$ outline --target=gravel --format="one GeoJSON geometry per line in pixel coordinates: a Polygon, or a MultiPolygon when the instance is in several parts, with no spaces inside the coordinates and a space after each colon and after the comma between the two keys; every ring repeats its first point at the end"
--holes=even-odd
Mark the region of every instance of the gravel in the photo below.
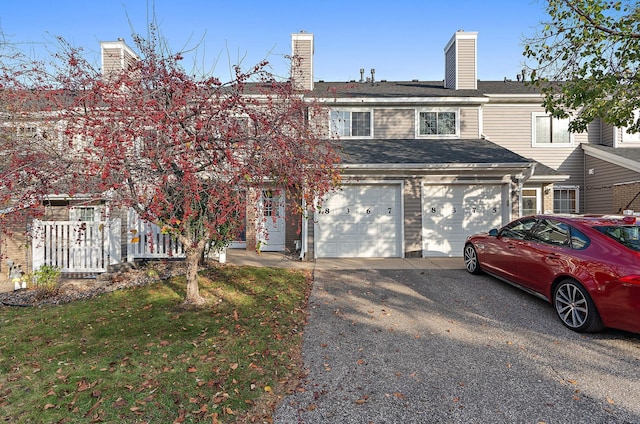
{"type": "Polygon", "coordinates": [[[307,374],[298,388],[282,400],[273,416],[275,424],[314,423],[447,423],[476,422],[569,423],[573,422],[622,423],[640,422],[640,336],[608,330],[599,335],[581,335],[564,328],[553,314],[552,307],[547,303],[488,276],[471,276],[462,270],[383,270],[333,271],[317,270],[309,305],[310,315],[304,334],[302,357],[307,374]]]}

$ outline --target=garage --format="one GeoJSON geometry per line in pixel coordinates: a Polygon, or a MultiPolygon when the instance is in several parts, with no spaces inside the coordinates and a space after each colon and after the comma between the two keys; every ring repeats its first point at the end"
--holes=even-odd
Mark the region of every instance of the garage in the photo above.
{"type": "Polygon", "coordinates": [[[344,257],[402,257],[402,218],[403,214],[402,191],[402,183],[362,184],[345,185],[339,190],[329,195],[315,215],[314,231],[316,258],[344,257]]]}
{"type": "Polygon", "coordinates": [[[509,218],[507,199],[508,189],[505,184],[447,185],[434,185],[424,184],[422,188],[422,220],[423,226],[422,233],[423,257],[447,256],[452,257],[462,256],[463,248],[465,240],[468,235],[500,227],[503,222],[507,222],[509,218]]]}

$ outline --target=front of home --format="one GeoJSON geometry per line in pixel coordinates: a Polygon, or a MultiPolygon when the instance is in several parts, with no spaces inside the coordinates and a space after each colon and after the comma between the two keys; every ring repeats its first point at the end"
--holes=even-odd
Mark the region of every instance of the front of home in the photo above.
{"type": "MultiPolygon", "coordinates": [[[[292,34],[292,54],[297,59],[292,71],[292,79],[306,98],[324,105],[325,113],[318,117],[328,139],[339,140],[342,150],[342,186],[312,207],[301,205],[309,212],[304,216],[290,214],[287,202],[301,202],[295,194],[286,195],[274,187],[267,186],[250,193],[252,204],[247,210],[246,228],[241,238],[230,246],[252,250],[290,252],[305,260],[342,257],[459,257],[467,235],[499,227],[517,217],[537,213],[613,213],[640,208],[640,136],[594,121],[584,133],[568,133],[568,121],[551,118],[544,110],[540,91],[525,82],[525,75],[518,75],[514,80],[482,81],[477,79],[477,32],[456,31],[444,49],[445,65],[443,81],[388,81],[362,69],[360,80],[335,82],[313,81],[314,35],[307,32],[292,34]]],[[[120,41],[103,44],[103,54],[130,61],[131,51],[120,41]]],[[[131,237],[128,220],[123,218],[121,232],[124,238],[121,258],[127,257],[131,237]]],[[[85,206],[81,213],[99,216],[100,212],[97,205],[85,206]]]]}

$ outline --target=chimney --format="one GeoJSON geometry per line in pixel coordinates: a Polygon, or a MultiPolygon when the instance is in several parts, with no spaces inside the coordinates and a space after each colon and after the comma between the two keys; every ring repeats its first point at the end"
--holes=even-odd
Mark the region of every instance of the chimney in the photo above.
{"type": "Polygon", "coordinates": [[[449,41],[444,50],[445,54],[445,74],[444,87],[454,89],[477,89],[477,32],[466,32],[462,30],[458,30],[449,41]]]}
{"type": "Polygon", "coordinates": [[[358,82],[362,83],[365,82],[364,76],[365,70],[364,68],[360,68],[360,81],[358,82]]]}
{"type": "Polygon", "coordinates": [[[373,67],[371,70],[371,83],[373,84],[375,81],[375,70],[373,67]]]}
{"type": "Polygon", "coordinates": [[[292,34],[292,60],[291,79],[296,89],[301,90],[313,90],[314,86],[313,69],[314,41],[313,34],[306,33],[304,30],[300,32],[292,34]]]}
{"type": "Polygon", "coordinates": [[[102,62],[101,67],[103,76],[107,76],[113,73],[117,73],[127,69],[139,59],[138,55],[126,44],[122,38],[118,38],[117,41],[105,42],[100,42],[101,50],[101,58],[102,62]]]}

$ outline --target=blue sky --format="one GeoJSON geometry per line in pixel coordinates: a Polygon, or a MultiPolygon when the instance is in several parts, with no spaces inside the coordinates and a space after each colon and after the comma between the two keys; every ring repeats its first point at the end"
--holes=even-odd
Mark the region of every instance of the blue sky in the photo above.
{"type": "Polygon", "coordinates": [[[303,30],[315,35],[315,78],[328,81],[346,81],[360,78],[360,67],[369,74],[371,67],[376,69],[376,80],[441,80],[444,76],[444,47],[456,30],[478,31],[478,77],[482,80],[500,80],[505,77],[515,79],[522,68],[522,36],[531,36],[546,17],[544,0],[457,0],[448,2],[429,0],[321,0],[317,1],[261,0],[154,0],[2,0],[0,8],[0,28],[8,40],[35,56],[42,57],[43,47],[52,41],[52,36],[61,36],[75,46],[84,47],[88,55],[98,55],[100,41],[110,41],[122,37],[133,47],[131,36],[132,29],[145,35],[149,17],[154,11],[163,36],[174,51],[197,47],[197,55],[188,57],[185,67],[190,68],[196,56],[198,68],[206,68],[222,78],[229,75],[229,63],[241,62],[245,68],[267,58],[275,74],[285,76],[289,71],[285,56],[291,53],[291,33],[303,30]]]}

